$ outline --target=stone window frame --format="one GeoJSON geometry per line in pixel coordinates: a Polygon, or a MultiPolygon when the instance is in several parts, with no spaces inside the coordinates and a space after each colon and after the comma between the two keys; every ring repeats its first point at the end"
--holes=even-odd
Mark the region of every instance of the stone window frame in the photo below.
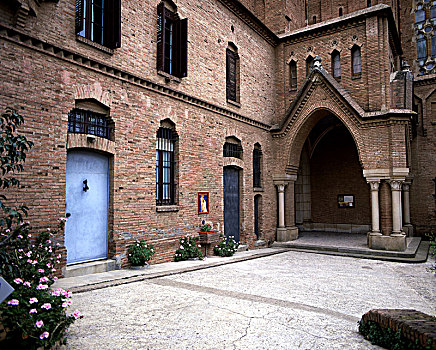
{"type": "Polygon", "coordinates": [[[416,47],[415,54],[416,52],[416,64],[419,75],[430,74],[436,72],[436,0],[426,1],[419,0],[415,2],[412,12],[414,15],[414,29],[415,31],[414,35],[416,47]],[[422,16],[418,17],[418,12],[422,12],[422,16]]]}
{"type": "Polygon", "coordinates": [[[254,190],[256,190],[261,191],[263,187],[263,176],[262,178],[263,170],[263,154],[261,144],[258,142],[256,142],[253,147],[253,159],[252,157],[253,165],[253,186],[254,190]]]}
{"type": "Polygon", "coordinates": [[[362,61],[362,46],[357,43],[354,43],[350,49],[350,54],[351,58],[350,63],[351,61],[351,75],[352,79],[357,79],[361,78],[362,74],[362,66],[363,68],[362,61]],[[356,64],[355,59],[357,59],[357,56],[353,56],[358,52],[359,54],[359,63],[358,68],[359,66],[360,71],[356,72],[355,70],[357,65],[356,64]]]}
{"type": "Polygon", "coordinates": [[[331,50],[330,54],[331,58],[331,75],[338,81],[342,80],[341,79],[342,74],[341,55],[341,51],[343,50],[336,48],[338,47],[335,47],[331,50]],[[335,75],[335,72],[334,59],[337,55],[339,58],[339,75],[335,75]]]}
{"type": "Polygon", "coordinates": [[[295,91],[297,90],[298,82],[298,60],[293,57],[291,57],[287,62],[288,67],[289,65],[289,75],[288,73],[289,81],[289,91],[295,91]],[[293,67],[295,68],[293,72],[293,67]]]}

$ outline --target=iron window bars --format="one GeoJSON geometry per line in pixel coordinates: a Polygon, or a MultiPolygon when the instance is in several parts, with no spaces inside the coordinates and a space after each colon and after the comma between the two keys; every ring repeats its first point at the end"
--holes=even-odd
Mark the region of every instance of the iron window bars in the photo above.
{"type": "Polygon", "coordinates": [[[105,115],[97,113],[92,111],[75,108],[68,115],[68,132],[71,133],[89,134],[97,136],[108,139],[110,138],[110,132],[112,127],[108,125],[108,121],[105,115]]]}

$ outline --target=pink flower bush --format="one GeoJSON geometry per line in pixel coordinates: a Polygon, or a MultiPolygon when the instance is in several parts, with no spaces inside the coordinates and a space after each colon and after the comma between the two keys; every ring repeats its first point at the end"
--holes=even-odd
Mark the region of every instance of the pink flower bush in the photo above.
{"type": "Polygon", "coordinates": [[[43,290],[48,288],[48,286],[46,285],[40,284],[35,288],[38,290],[43,290]]]}
{"type": "Polygon", "coordinates": [[[19,284],[23,283],[23,280],[20,278],[16,278],[15,280],[14,278],[14,283],[19,284]]]}
{"type": "Polygon", "coordinates": [[[44,324],[42,320],[40,320],[35,323],[37,328],[41,328],[44,324]]]}
{"type": "Polygon", "coordinates": [[[41,308],[48,310],[51,308],[51,304],[50,303],[46,303],[42,305],[41,308]]]}
{"type": "Polygon", "coordinates": [[[38,301],[39,300],[35,297],[33,297],[29,299],[29,304],[37,303],[38,301]]]}
{"type": "Polygon", "coordinates": [[[33,310],[32,308],[29,312],[29,314],[31,314],[37,313],[37,310],[33,308],[33,310]]]}
{"type": "Polygon", "coordinates": [[[19,305],[19,301],[16,299],[10,299],[12,300],[8,301],[8,305],[19,305]]]}
{"type": "Polygon", "coordinates": [[[49,280],[49,278],[45,276],[43,277],[41,277],[39,281],[41,283],[50,281],[49,280]]]}
{"type": "Polygon", "coordinates": [[[74,318],[77,319],[82,317],[82,314],[77,310],[76,309],[73,313],[74,318]]]}
{"type": "Polygon", "coordinates": [[[48,338],[49,334],[46,330],[45,332],[44,332],[40,335],[40,339],[48,338]]]}
{"type": "Polygon", "coordinates": [[[31,286],[30,282],[27,281],[23,283],[23,286],[30,287],[31,287],[31,286]]]}

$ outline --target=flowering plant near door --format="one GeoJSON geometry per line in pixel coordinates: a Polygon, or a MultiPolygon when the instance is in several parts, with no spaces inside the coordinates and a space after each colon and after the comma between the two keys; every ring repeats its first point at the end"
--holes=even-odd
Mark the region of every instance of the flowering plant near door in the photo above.
{"type": "MultiPolygon", "coordinates": [[[[50,286],[58,279],[52,275],[56,272],[56,266],[62,257],[57,251],[58,245],[52,239],[58,232],[48,229],[35,237],[30,233],[29,223],[23,223],[14,228],[6,249],[2,249],[0,255],[0,274],[15,290],[0,306],[0,320],[7,332],[6,339],[0,343],[0,348],[10,346],[14,348],[33,349],[40,347],[48,349],[59,341],[63,339],[66,329],[77,319],[81,317],[80,312],[76,310],[71,315],[66,312],[71,303],[72,292],[58,288],[51,291],[50,286]]],[[[0,234],[4,237],[10,233],[8,229],[0,234]]]]}
{"type": "Polygon", "coordinates": [[[152,244],[147,245],[143,239],[137,241],[128,247],[128,261],[134,266],[145,266],[149,260],[153,258],[155,254],[154,248],[152,244]]]}
{"type": "Polygon", "coordinates": [[[221,239],[219,243],[214,247],[214,254],[219,256],[226,257],[233,256],[236,251],[237,251],[239,244],[234,240],[234,236],[230,236],[226,239],[223,235],[220,235],[221,239]]]}
{"type": "Polygon", "coordinates": [[[176,250],[175,255],[175,261],[181,261],[185,260],[198,258],[199,259],[203,259],[203,256],[199,248],[201,245],[197,243],[199,237],[186,235],[180,238],[180,247],[176,250]]]}

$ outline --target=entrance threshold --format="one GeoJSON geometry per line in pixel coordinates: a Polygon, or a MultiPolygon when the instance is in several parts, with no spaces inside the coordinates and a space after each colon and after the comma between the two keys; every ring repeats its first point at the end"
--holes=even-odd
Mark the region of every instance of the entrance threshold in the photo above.
{"type": "Polygon", "coordinates": [[[68,264],[64,272],[64,277],[74,277],[86,275],[103,272],[111,271],[116,269],[116,261],[112,259],[106,259],[102,260],[97,260],[91,261],[72,264],[68,264]]]}
{"type": "Polygon", "coordinates": [[[379,250],[370,249],[367,244],[367,235],[363,234],[324,232],[312,232],[301,232],[297,240],[286,242],[274,242],[272,246],[279,248],[288,248],[299,251],[333,255],[361,258],[401,262],[418,263],[424,262],[427,260],[429,244],[423,241],[418,237],[407,237],[407,249],[403,252],[379,250]]]}

